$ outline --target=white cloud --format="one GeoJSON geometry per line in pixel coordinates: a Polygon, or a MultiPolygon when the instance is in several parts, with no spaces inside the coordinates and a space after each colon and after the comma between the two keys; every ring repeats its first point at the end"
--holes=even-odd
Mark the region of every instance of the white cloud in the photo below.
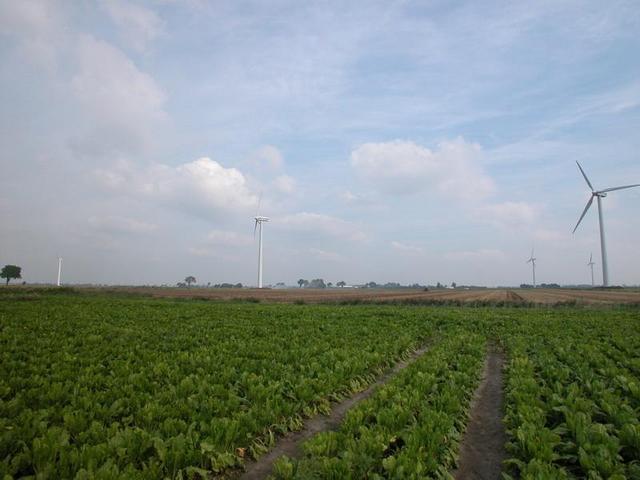
{"type": "Polygon", "coordinates": [[[126,217],[114,216],[106,216],[104,217],[92,216],[88,218],[88,222],[91,227],[98,231],[109,233],[147,234],[155,231],[158,227],[157,225],[141,221],[126,217]]]}
{"type": "Polygon", "coordinates": [[[14,1],[6,0],[0,2],[0,34],[10,35],[18,38],[21,47],[30,60],[43,66],[52,67],[55,62],[56,56],[55,42],[57,35],[56,31],[59,27],[60,21],[57,10],[60,6],[51,1],[40,1],[36,0],[14,1]]]}
{"type": "Polygon", "coordinates": [[[122,37],[125,43],[137,51],[141,52],[145,51],[147,44],[153,40],[162,33],[164,27],[164,23],[160,17],[153,11],[136,4],[119,0],[102,0],[102,5],[119,29],[122,37]]]}
{"type": "Polygon", "coordinates": [[[409,245],[396,241],[392,241],[391,244],[392,248],[398,251],[409,254],[420,255],[424,253],[424,248],[409,245]]]}
{"type": "Polygon", "coordinates": [[[362,241],[366,240],[366,236],[355,224],[336,217],[316,213],[302,212],[295,214],[286,216],[278,220],[277,225],[281,225],[285,228],[291,230],[307,233],[321,234],[327,236],[354,241],[362,241]]]}
{"type": "Polygon", "coordinates": [[[191,162],[175,166],[156,164],[144,169],[135,169],[125,163],[116,166],[114,170],[96,170],[97,179],[106,187],[113,189],[123,194],[129,194],[171,206],[205,218],[219,218],[234,212],[245,212],[256,206],[258,199],[249,189],[245,176],[236,168],[226,168],[210,158],[204,157],[191,162]]]}
{"type": "Polygon", "coordinates": [[[93,154],[113,150],[117,151],[130,150],[136,151],[150,146],[157,142],[157,130],[169,119],[163,107],[167,96],[152,77],[140,71],[132,61],[118,49],[107,43],[87,35],[80,35],[76,50],[78,71],[71,78],[71,89],[74,96],[82,106],[87,117],[88,132],[73,141],[73,145],[82,152],[93,154]]]}
{"type": "Polygon", "coordinates": [[[410,141],[399,140],[383,143],[367,143],[360,146],[351,153],[351,164],[360,176],[384,192],[395,194],[405,194],[426,191],[435,188],[441,193],[451,198],[468,199],[484,197],[492,193],[494,187],[492,179],[484,172],[479,162],[481,150],[477,144],[468,143],[462,137],[453,141],[439,143],[438,149],[434,151],[410,141]]]}
{"type": "Polygon", "coordinates": [[[524,202],[514,202],[508,201],[503,203],[483,205],[475,209],[474,214],[475,219],[479,221],[491,224],[498,227],[509,229],[517,229],[531,226],[539,216],[540,206],[524,202]]]}
{"type": "Polygon", "coordinates": [[[292,194],[295,190],[296,186],[296,182],[294,178],[288,175],[280,175],[273,180],[273,185],[278,192],[284,194],[292,194]]]}

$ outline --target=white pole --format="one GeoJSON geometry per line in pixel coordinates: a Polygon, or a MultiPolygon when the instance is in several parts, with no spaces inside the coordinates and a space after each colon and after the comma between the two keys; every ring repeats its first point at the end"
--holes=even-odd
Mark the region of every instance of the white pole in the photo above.
{"type": "Polygon", "coordinates": [[[57,282],[57,286],[61,286],[61,280],[62,262],[62,257],[58,257],[58,271],[57,282]]]}
{"type": "Polygon", "coordinates": [[[259,221],[259,244],[258,267],[258,288],[262,288],[262,257],[263,253],[262,248],[262,242],[263,238],[262,231],[262,223],[263,222],[259,221]]]}
{"type": "Polygon", "coordinates": [[[536,288],[535,268],[535,260],[532,260],[533,276],[533,287],[536,288]]]}
{"type": "Polygon", "coordinates": [[[597,195],[600,234],[601,246],[602,267],[603,277],[603,286],[606,287],[609,285],[608,267],[606,249],[604,229],[602,209],[601,200],[601,196],[597,195]]]}
{"type": "Polygon", "coordinates": [[[593,289],[594,285],[594,275],[593,268],[593,264],[591,261],[590,265],[591,271],[592,287],[593,289]]]}

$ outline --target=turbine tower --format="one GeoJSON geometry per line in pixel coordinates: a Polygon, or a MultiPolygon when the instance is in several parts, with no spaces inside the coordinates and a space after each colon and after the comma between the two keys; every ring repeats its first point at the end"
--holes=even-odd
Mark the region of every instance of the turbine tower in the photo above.
{"type": "Polygon", "coordinates": [[[532,265],[533,287],[536,288],[535,266],[536,259],[534,256],[534,250],[532,249],[531,255],[529,259],[525,262],[527,263],[531,263],[532,265]]]}
{"type": "Polygon", "coordinates": [[[603,286],[605,287],[609,285],[608,267],[606,249],[604,229],[602,208],[601,199],[605,197],[608,192],[636,187],[640,186],[640,184],[636,184],[609,188],[597,191],[594,188],[586,175],[579,162],[576,162],[580,171],[584,178],[592,193],[573,231],[574,234],[592,204],[594,197],[597,197],[601,251],[601,255],[603,278],[603,286]]]}
{"type": "Polygon", "coordinates": [[[593,267],[595,264],[593,261],[592,257],[592,253],[591,252],[589,261],[587,264],[590,268],[591,272],[592,288],[595,286],[594,283],[594,274],[593,267]]]}
{"type": "Polygon", "coordinates": [[[61,286],[61,282],[62,264],[62,257],[59,256],[58,259],[58,266],[57,285],[58,287],[61,286]]]}
{"type": "Polygon", "coordinates": [[[269,221],[269,217],[259,216],[255,216],[254,234],[254,238],[256,230],[259,226],[259,239],[258,262],[258,288],[262,288],[263,257],[263,247],[262,245],[263,241],[262,224],[269,221]]]}

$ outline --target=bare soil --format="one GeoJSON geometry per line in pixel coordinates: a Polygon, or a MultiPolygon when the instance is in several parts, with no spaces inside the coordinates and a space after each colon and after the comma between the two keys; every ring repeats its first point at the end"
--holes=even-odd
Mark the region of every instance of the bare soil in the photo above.
{"type": "Polygon", "coordinates": [[[574,289],[440,289],[427,291],[416,289],[333,288],[329,289],[243,289],[153,287],[116,287],[90,288],[84,287],[81,291],[135,294],[166,298],[185,298],[228,301],[233,300],[258,301],[268,303],[376,303],[381,302],[418,303],[486,303],[490,305],[494,303],[517,304],[527,303],[547,305],[554,305],[564,303],[572,303],[588,305],[611,304],[633,304],[640,305],[640,289],[605,290],[591,289],[582,290],[574,289]]]}
{"type": "Polygon", "coordinates": [[[399,372],[411,364],[427,351],[428,347],[426,346],[415,351],[408,359],[399,362],[366,389],[334,405],[329,415],[319,415],[304,422],[304,426],[300,431],[292,432],[280,438],[272,449],[256,461],[248,462],[245,466],[245,472],[240,478],[244,480],[252,480],[265,479],[271,474],[274,462],[281,456],[286,455],[290,458],[299,457],[302,453],[301,446],[303,442],[319,432],[337,429],[346,415],[347,411],[361,401],[371,396],[377,388],[386,383],[399,372]]]}
{"type": "Polygon", "coordinates": [[[456,480],[489,480],[501,478],[502,463],[506,456],[504,448],[506,440],[506,435],[502,421],[504,412],[503,375],[504,355],[490,347],[485,364],[482,380],[476,392],[471,405],[470,416],[466,431],[460,447],[460,455],[458,463],[458,469],[452,474],[456,480]]]}

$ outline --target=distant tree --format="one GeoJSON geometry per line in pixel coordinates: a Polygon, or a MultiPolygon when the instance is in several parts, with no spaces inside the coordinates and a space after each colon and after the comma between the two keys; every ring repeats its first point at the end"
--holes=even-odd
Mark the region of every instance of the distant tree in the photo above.
{"type": "Polygon", "coordinates": [[[456,282],[452,282],[451,284],[452,288],[453,288],[455,289],[457,285],[456,282]]]}
{"type": "Polygon", "coordinates": [[[191,284],[196,282],[196,278],[192,276],[187,276],[184,281],[186,283],[187,287],[190,287],[191,284]]]}
{"type": "Polygon", "coordinates": [[[371,288],[375,288],[379,286],[378,285],[376,282],[372,281],[365,284],[365,287],[371,288]]]}
{"type": "Polygon", "coordinates": [[[186,283],[182,282],[178,282],[176,285],[178,286],[176,287],[182,288],[186,287],[186,283]]]}
{"type": "Polygon", "coordinates": [[[344,281],[338,281],[336,284],[338,287],[342,288],[347,285],[346,284],[344,281]]]}
{"type": "Polygon", "coordinates": [[[443,285],[439,282],[437,282],[436,288],[443,288],[443,285]]]}
{"type": "Polygon", "coordinates": [[[333,285],[333,283],[332,282],[328,282],[327,285],[327,287],[331,288],[333,285]]]}
{"type": "Polygon", "coordinates": [[[310,281],[308,285],[310,289],[311,288],[326,288],[326,285],[323,279],[317,278],[319,279],[314,279],[310,281]]]}
{"type": "Polygon", "coordinates": [[[308,280],[304,279],[299,279],[298,282],[297,282],[300,288],[308,286],[309,284],[308,280]]]}
{"type": "Polygon", "coordinates": [[[5,265],[0,272],[0,278],[6,279],[6,285],[8,285],[11,279],[18,279],[22,278],[21,275],[21,267],[14,265],[5,265]]]}
{"type": "Polygon", "coordinates": [[[235,288],[243,288],[243,284],[239,282],[240,283],[235,284],[235,288]]]}

